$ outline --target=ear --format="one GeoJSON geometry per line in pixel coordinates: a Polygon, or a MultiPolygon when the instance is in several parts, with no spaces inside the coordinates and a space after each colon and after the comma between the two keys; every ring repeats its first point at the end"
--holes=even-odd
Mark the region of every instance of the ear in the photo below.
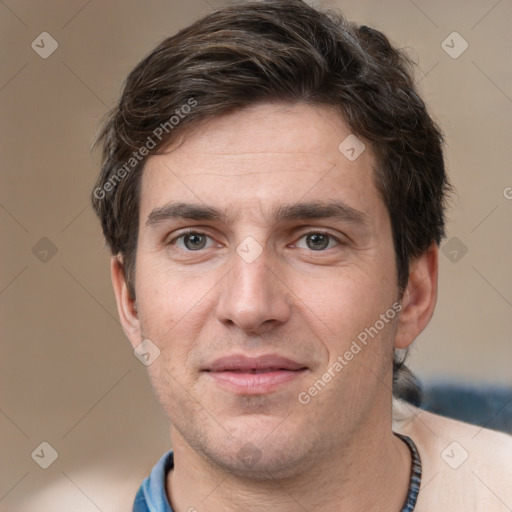
{"type": "Polygon", "coordinates": [[[125,276],[124,267],[120,256],[113,256],[111,259],[111,277],[117,304],[117,308],[122,327],[126,335],[134,348],[141,342],[141,336],[140,325],[135,300],[131,298],[128,289],[125,276]]]}
{"type": "Polygon", "coordinates": [[[435,242],[420,256],[411,262],[408,283],[402,299],[402,310],[399,317],[395,341],[395,348],[403,349],[408,347],[425,328],[432,317],[436,303],[437,297],[438,275],[438,247],[435,242]]]}

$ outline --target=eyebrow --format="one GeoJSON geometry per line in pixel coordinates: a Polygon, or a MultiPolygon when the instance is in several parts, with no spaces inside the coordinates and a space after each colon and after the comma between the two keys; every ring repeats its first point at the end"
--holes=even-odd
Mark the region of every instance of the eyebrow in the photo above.
{"type": "MultiPolygon", "coordinates": [[[[328,202],[318,201],[311,201],[295,204],[278,206],[271,211],[271,218],[276,222],[280,222],[310,219],[335,219],[363,226],[369,224],[369,218],[367,214],[352,207],[341,201],[332,201],[328,202]]],[[[152,227],[164,221],[178,218],[192,220],[219,221],[228,224],[229,220],[225,213],[215,208],[205,205],[181,202],[172,202],[160,207],[156,208],[147,216],[146,227],[152,227]]]]}

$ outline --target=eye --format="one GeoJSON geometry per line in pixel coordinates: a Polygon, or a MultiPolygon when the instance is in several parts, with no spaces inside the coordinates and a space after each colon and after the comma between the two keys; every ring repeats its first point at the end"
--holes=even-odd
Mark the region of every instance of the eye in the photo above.
{"type": "MultiPolygon", "coordinates": [[[[328,233],[322,232],[309,232],[302,236],[299,240],[305,239],[306,246],[305,248],[315,251],[321,251],[333,247],[330,242],[334,242],[334,246],[341,244],[334,236],[328,233]]],[[[304,248],[297,243],[296,246],[300,248],[304,248]]]]}
{"type": "Polygon", "coordinates": [[[204,233],[199,232],[195,231],[187,231],[189,232],[180,235],[169,242],[170,245],[176,245],[180,249],[187,251],[198,251],[207,247],[207,241],[210,237],[204,233]]]}

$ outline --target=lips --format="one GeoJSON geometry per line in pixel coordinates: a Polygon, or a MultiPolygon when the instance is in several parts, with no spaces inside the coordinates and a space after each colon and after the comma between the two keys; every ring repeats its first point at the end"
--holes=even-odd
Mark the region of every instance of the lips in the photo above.
{"type": "Polygon", "coordinates": [[[249,357],[242,355],[227,356],[216,360],[203,370],[219,386],[236,394],[245,395],[254,395],[271,393],[302,376],[309,369],[303,364],[281,356],[272,354],[255,357],[249,357]]]}
{"type": "Polygon", "coordinates": [[[206,371],[217,372],[228,371],[261,373],[267,371],[288,370],[293,371],[305,368],[305,366],[287,358],[275,355],[266,355],[253,358],[241,355],[234,355],[225,357],[218,359],[206,368],[206,371]]]}

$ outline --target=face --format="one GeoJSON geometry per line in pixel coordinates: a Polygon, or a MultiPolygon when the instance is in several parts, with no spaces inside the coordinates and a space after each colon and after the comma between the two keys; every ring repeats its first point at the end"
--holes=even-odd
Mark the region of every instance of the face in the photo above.
{"type": "Polygon", "coordinates": [[[240,474],[284,475],[298,467],[340,453],[355,437],[389,418],[393,350],[399,308],[396,272],[390,218],[374,183],[374,161],[369,146],[354,160],[347,157],[338,147],[352,132],[336,112],[321,106],[266,104],[214,119],[190,132],[182,144],[148,160],[142,178],[135,289],[137,311],[126,331],[134,346],[148,338],[160,349],[160,355],[148,368],[152,385],[173,426],[173,443],[180,442],[212,463],[240,474]]]}

